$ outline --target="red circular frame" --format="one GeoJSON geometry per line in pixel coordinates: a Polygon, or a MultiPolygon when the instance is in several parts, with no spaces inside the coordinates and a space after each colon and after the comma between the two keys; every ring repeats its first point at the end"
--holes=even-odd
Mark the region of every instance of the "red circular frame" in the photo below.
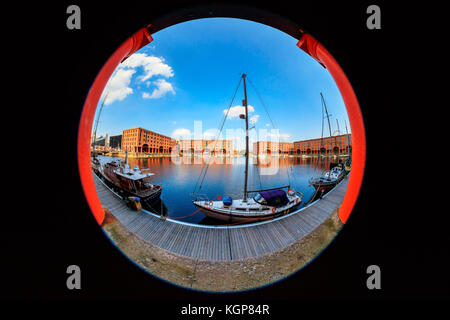
{"type": "MultiPolygon", "coordinates": [[[[315,39],[310,35],[299,30],[301,34],[297,46],[315,59],[330,72],[341,94],[347,110],[352,134],[352,170],[344,199],[339,211],[339,216],[342,222],[346,222],[356,202],[362,183],[365,164],[366,145],[364,124],[361,112],[356,96],[350,83],[343,71],[330,53],[315,39]]],[[[90,156],[90,149],[91,133],[95,112],[102,93],[110,77],[118,65],[136,51],[153,40],[148,27],[138,31],[118,48],[106,62],[95,79],[89,91],[82,111],[78,133],[78,164],[82,186],[90,208],[99,225],[103,222],[105,215],[96,191],[91,169],[90,156]]]]}

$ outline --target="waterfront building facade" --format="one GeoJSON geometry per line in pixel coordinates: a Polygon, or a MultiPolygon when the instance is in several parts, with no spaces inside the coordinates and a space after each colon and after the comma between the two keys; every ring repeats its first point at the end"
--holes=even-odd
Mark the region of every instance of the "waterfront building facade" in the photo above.
{"type": "Polygon", "coordinates": [[[104,143],[105,149],[108,149],[110,147],[110,143],[108,134],[107,133],[105,134],[104,143]]]}
{"type": "Polygon", "coordinates": [[[110,148],[116,149],[120,149],[121,147],[122,135],[118,135],[116,136],[111,136],[109,140],[109,144],[110,148]]]}
{"type": "Polygon", "coordinates": [[[344,134],[331,137],[326,137],[322,139],[321,138],[305,140],[301,141],[297,141],[293,143],[294,154],[306,154],[304,155],[313,154],[332,154],[330,153],[339,154],[348,153],[351,148],[352,142],[351,138],[351,134],[344,134]]]}
{"type": "Polygon", "coordinates": [[[233,145],[232,140],[208,140],[191,139],[187,140],[179,140],[176,147],[178,152],[182,154],[201,154],[205,153],[215,155],[217,154],[230,155],[234,154],[233,145]]]}
{"type": "Polygon", "coordinates": [[[134,127],[130,129],[123,130],[122,135],[121,147],[122,151],[125,151],[139,153],[162,153],[167,154],[172,152],[172,150],[177,143],[176,140],[158,133],[145,129],[138,127],[134,127]]]}
{"type": "Polygon", "coordinates": [[[91,146],[100,147],[100,146],[105,147],[105,137],[103,136],[96,136],[98,137],[91,136],[91,146]],[[95,139],[95,143],[94,141],[95,139]]]}
{"type": "Polygon", "coordinates": [[[269,155],[273,154],[284,155],[288,155],[293,153],[294,148],[294,144],[291,142],[281,142],[263,141],[260,141],[253,143],[253,154],[258,155],[263,155],[261,154],[269,155]]]}

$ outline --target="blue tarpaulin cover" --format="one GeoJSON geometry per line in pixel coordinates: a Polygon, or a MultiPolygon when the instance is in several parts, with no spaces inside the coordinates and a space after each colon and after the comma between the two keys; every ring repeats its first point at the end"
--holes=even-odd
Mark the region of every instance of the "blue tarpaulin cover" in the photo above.
{"type": "Polygon", "coordinates": [[[275,206],[279,205],[283,205],[289,202],[287,198],[286,193],[283,189],[277,189],[275,190],[261,191],[260,193],[262,197],[266,200],[268,205],[275,205],[275,206]]]}
{"type": "Polygon", "coordinates": [[[278,197],[286,197],[286,192],[281,189],[276,189],[278,190],[261,191],[260,193],[267,201],[273,198],[278,197]]]}
{"type": "Polygon", "coordinates": [[[230,196],[227,196],[223,197],[223,204],[226,205],[231,205],[232,203],[232,198],[230,196]]]}

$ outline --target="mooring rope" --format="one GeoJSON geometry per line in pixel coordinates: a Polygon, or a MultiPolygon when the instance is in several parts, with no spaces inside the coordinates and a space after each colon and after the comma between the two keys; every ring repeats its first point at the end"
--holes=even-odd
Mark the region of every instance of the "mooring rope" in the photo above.
{"type": "Polygon", "coordinates": [[[201,210],[199,209],[194,212],[188,215],[180,217],[169,217],[167,218],[175,220],[182,219],[192,216],[201,210]]]}

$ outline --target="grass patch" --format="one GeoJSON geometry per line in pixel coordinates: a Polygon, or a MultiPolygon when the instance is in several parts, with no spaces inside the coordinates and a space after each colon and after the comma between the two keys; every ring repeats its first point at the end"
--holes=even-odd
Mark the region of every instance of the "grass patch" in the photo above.
{"type": "Polygon", "coordinates": [[[322,224],[329,230],[327,231],[333,232],[337,232],[340,228],[340,226],[337,226],[332,219],[328,219],[322,224]]]}
{"type": "Polygon", "coordinates": [[[121,235],[116,229],[116,226],[110,226],[110,227],[106,229],[106,230],[111,238],[117,245],[122,244],[126,241],[126,238],[121,235]]]}

